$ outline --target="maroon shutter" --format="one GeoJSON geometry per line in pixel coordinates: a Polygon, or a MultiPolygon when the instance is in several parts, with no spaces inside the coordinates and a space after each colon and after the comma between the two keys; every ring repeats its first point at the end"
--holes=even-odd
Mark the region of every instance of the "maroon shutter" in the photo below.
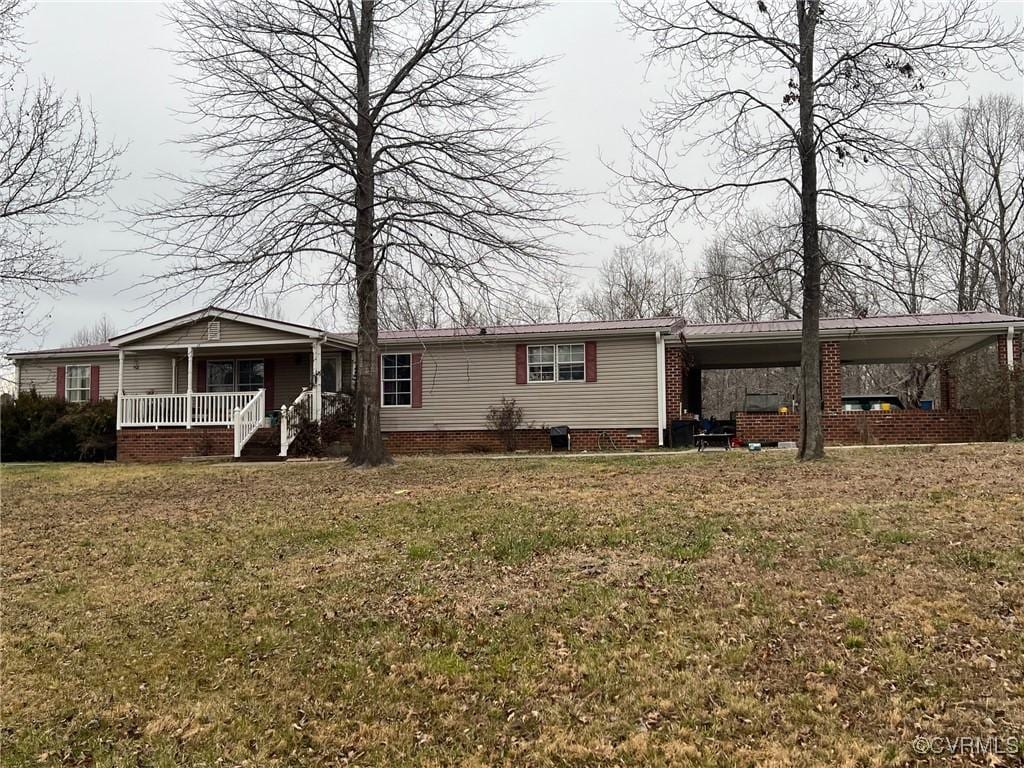
{"type": "Polygon", "coordinates": [[[266,357],[263,362],[264,368],[265,410],[270,411],[276,409],[282,404],[275,402],[275,359],[272,357],[266,357]]]}
{"type": "Polygon", "coordinates": [[[422,408],[422,353],[411,353],[411,408],[422,408]]]}
{"type": "Polygon", "coordinates": [[[196,381],[195,392],[205,392],[207,385],[207,364],[205,360],[196,361],[196,381]]]}
{"type": "Polygon", "coordinates": [[[65,366],[57,366],[56,371],[56,387],[55,396],[57,400],[65,401],[65,366]]]}
{"type": "Polygon", "coordinates": [[[100,398],[99,394],[100,374],[100,366],[96,365],[92,365],[90,368],[90,402],[94,404],[98,403],[100,398]]]}
{"type": "Polygon", "coordinates": [[[516,344],[516,385],[523,385],[527,383],[527,348],[525,344],[516,344]]]}
{"type": "Polygon", "coordinates": [[[596,342],[592,341],[585,342],[585,379],[588,383],[597,381],[596,346],[596,342]]]}

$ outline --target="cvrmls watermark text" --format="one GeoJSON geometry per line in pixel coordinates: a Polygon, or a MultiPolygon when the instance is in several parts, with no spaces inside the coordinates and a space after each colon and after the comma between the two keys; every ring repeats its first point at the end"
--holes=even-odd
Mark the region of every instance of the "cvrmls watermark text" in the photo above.
{"type": "Polygon", "coordinates": [[[987,755],[1020,756],[1024,755],[1024,735],[998,736],[971,736],[967,735],[945,736],[928,736],[922,735],[915,738],[912,745],[914,752],[920,754],[943,755],[961,755],[974,756],[987,755]]]}

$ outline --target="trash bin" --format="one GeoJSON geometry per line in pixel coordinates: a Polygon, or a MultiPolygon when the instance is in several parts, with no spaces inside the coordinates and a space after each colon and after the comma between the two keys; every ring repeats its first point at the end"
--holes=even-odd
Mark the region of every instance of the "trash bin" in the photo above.
{"type": "Polygon", "coordinates": [[[552,451],[557,451],[562,450],[566,451],[570,450],[571,444],[571,438],[570,429],[567,425],[550,427],[549,433],[552,451]]]}
{"type": "Polygon", "coordinates": [[[689,447],[694,447],[694,436],[696,421],[692,419],[686,419],[682,420],[673,420],[671,423],[669,445],[674,448],[689,447]]]}

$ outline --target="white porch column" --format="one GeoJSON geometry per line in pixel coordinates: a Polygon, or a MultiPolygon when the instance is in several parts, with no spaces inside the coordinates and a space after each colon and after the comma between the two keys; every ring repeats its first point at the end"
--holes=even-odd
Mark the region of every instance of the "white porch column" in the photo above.
{"type": "Polygon", "coordinates": [[[123,349],[119,349],[118,354],[118,377],[117,396],[116,419],[116,429],[120,431],[122,422],[122,413],[124,389],[123,378],[125,354],[123,349]]]}
{"type": "Polygon", "coordinates": [[[193,407],[193,400],[192,396],[193,392],[193,346],[187,346],[187,387],[186,391],[187,395],[186,412],[186,429],[192,429],[193,407]]]}
{"type": "Polygon", "coordinates": [[[171,394],[176,394],[176,357],[172,353],[171,362],[171,385],[170,390],[171,394]]]}
{"type": "Polygon", "coordinates": [[[322,405],[322,349],[320,341],[315,341],[312,346],[312,367],[313,389],[311,412],[311,418],[315,421],[320,421],[322,405]]]}
{"type": "Polygon", "coordinates": [[[664,434],[667,423],[667,418],[665,368],[665,341],[660,331],[655,332],[656,340],[657,402],[658,416],[658,446],[664,446],[664,434]]]}

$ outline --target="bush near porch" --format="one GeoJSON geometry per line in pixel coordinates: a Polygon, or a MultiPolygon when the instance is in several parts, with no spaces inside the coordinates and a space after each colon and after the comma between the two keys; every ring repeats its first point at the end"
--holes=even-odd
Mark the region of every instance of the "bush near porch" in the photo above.
{"type": "Polygon", "coordinates": [[[1024,653],[1019,624],[1024,597],[1023,444],[960,447],[834,450],[824,462],[798,466],[787,452],[496,459],[404,459],[392,468],[354,472],[339,462],[243,465],[79,466],[4,467],[4,550],[2,749],[4,765],[325,765],[735,766],[904,765],[932,759],[913,752],[915,737],[1012,736],[1024,733],[1024,653]]]}
{"type": "Polygon", "coordinates": [[[40,397],[34,390],[20,394],[16,399],[6,394],[0,397],[0,461],[99,461],[116,458],[116,404],[114,400],[102,400],[97,403],[72,403],[50,397],[40,397]]]}

